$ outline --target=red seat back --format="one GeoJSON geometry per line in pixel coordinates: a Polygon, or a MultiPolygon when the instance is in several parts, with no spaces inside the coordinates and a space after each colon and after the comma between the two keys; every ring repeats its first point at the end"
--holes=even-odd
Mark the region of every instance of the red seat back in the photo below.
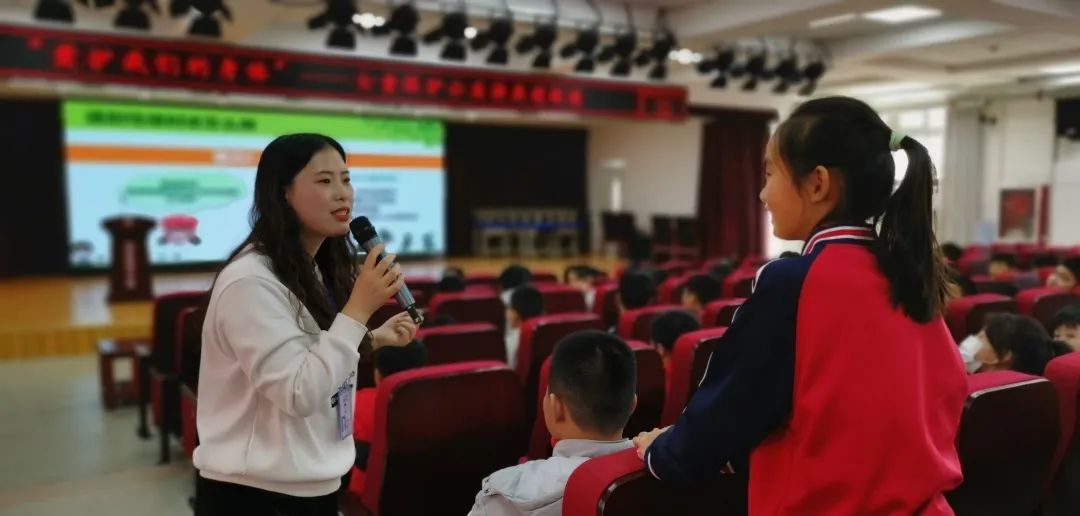
{"type": "Polygon", "coordinates": [[[713,301],[706,306],[702,316],[702,327],[725,327],[730,325],[738,308],[745,302],[745,298],[737,298],[733,299],[724,299],[713,301]]]}
{"type": "Polygon", "coordinates": [[[376,397],[375,427],[367,467],[363,504],[372,514],[465,514],[471,506],[483,478],[500,469],[516,464],[524,449],[522,437],[524,431],[523,398],[517,375],[504,364],[495,362],[465,362],[454,364],[424,367],[392,375],[379,385],[376,397]]]}
{"type": "Polygon", "coordinates": [[[969,395],[965,405],[957,440],[957,447],[964,478],[963,484],[945,496],[957,514],[1034,514],[1050,471],[1060,432],[1057,397],[1053,385],[1045,379],[1011,371],[996,371],[968,376],[969,395]]]}
{"type": "Polygon", "coordinates": [[[954,340],[960,342],[969,335],[978,333],[983,326],[986,318],[989,314],[1002,312],[1019,313],[1019,308],[1015,300],[996,294],[978,294],[971,296],[967,296],[951,300],[948,304],[946,320],[954,340]]]}
{"type": "Polygon", "coordinates": [[[1018,293],[1019,289],[1011,280],[992,278],[988,276],[978,275],[971,277],[972,282],[975,286],[977,292],[981,294],[995,294],[1013,297],[1018,293]]]}
{"type": "Polygon", "coordinates": [[[177,330],[176,341],[177,345],[176,354],[177,373],[181,382],[193,391],[197,391],[199,370],[201,358],[201,338],[203,322],[205,318],[205,312],[201,305],[197,307],[189,307],[184,309],[178,314],[176,326],[177,330]]]}
{"type": "Polygon", "coordinates": [[[670,276],[679,276],[683,274],[694,267],[694,264],[688,261],[678,260],[669,260],[658,265],[657,268],[666,272],[670,276]]]}
{"type": "Polygon", "coordinates": [[[536,416],[535,406],[531,401],[536,399],[538,388],[540,370],[544,361],[551,353],[555,345],[566,336],[579,331],[594,330],[604,331],[604,324],[595,314],[587,313],[576,314],[560,314],[537,317],[525,321],[520,331],[516,365],[517,372],[524,386],[525,399],[530,401],[526,410],[527,421],[532,422],[532,418],[536,416]]]}
{"type": "Polygon", "coordinates": [[[618,323],[619,315],[617,302],[618,290],[618,285],[614,283],[608,283],[595,286],[595,296],[592,311],[604,321],[605,327],[610,328],[615,327],[618,323]]]}
{"type": "Polygon", "coordinates": [[[427,351],[428,365],[433,365],[482,360],[507,362],[504,336],[497,327],[490,323],[463,323],[422,329],[417,332],[416,339],[423,342],[427,351]]]}
{"type": "Polygon", "coordinates": [[[1057,392],[1058,398],[1060,429],[1061,438],[1054,455],[1053,466],[1055,473],[1049,485],[1049,492],[1044,503],[1044,515],[1065,515],[1080,514],[1080,434],[1080,376],[1080,352],[1073,352],[1054,359],[1046,366],[1045,375],[1054,386],[1057,392]]]}
{"type": "Polygon", "coordinates": [[[682,488],[654,479],[645,471],[643,462],[638,458],[634,449],[630,449],[590,459],[580,466],[569,476],[562,504],[562,516],[678,515],[683,516],[707,515],[714,516],[741,515],[747,513],[747,476],[722,474],[707,482],[691,488],[682,488]]]}
{"type": "Polygon", "coordinates": [[[618,335],[627,340],[638,340],[648,342],[651,340],[651,323],[654,317],[665,312],[675,310],[682,310],[681,306],[673,305],[655,305],[638,309],[625,311],[620,317],[618,328],[618,335]]]}
{"type": "Polygon", "coordinates": [[[157,371],[164,374],[173,374],[177,372],[177,361],[176,344],[178,315],[185,309],[200,306],[204,299],[206,293],[202,291],[183,291],[155,297],[152,324],[152,338],[151,365],[157,371]]]}
{"type": "Polygon", "coordinates": [[[659,303],[666,304],[681,304],[681,299],[682,293],[685,288],[688,281],[692,276],[690,275],[681,275],[668,278],[658,286],[657,298],[659,303]]]}
{"type": "Polygon", "coordinates": [[[746,298],[750,296],[757,271],[758,270],[746,267],[741,267],[734,271],[725,278],[723,283],[722,294],[724,298],[746,298]]]}
{"type": "Polygon", "coordinates": [[[557,275],[553,273],[549,272],[532,272],[532,277],[531,282],[535,284],[554,283],[559,283],[559,279],[557,275]]]}
{"type": "MultiPolygon", "coordinates": [[[[651,430],[658,427],[665,393],[665,380],[662,359],[651,346],[642,342],[632,341],[628,343],[634,353],[637,369],[636,393],[638,397],[638,403],[625,428],[624,435],[630,438],[636,436],[639,432],[651,430]]],[[[536,402],[536,414],[530,438],[527,456],[530,460],[549,458],[552,452],[551,436],[547,429],[543,416],[543,399],[547,391],[550,374],[551,361],[550,356],[545,359],[539,375],[536,402]]]]}
{"type": "Polygon", "coordinates": [[[1020,292],[1016,298],[1021,313],[1032,316],[1045,326],[1049,332],[1053,332],[1053,318],[1060,309],[1071,304],[1080,303],[1080,295],[1049,288],[1035,288],[1020,292]]]}
{"type": "Polygon", "coordinates": [[[406,284],[413,294],[418,306],[422,307],[426,307],[429,300],[434,296],[437,291],[438,280],[429,276],[407,276],[405,279],[406,284]]]}
{"type": "Polygon", "coordinates": [[[466,275],[465,280],[467,286],[480,286],[489,287],[494,291],[499,291],[500,287],[498,281],[500,275],[489,273],[474,273],[466,275]]]}
{"type": "Polygon", "coordinates": [[[649,431],[660,426],[661,415],[665,398],[666,376],[661,356],[652,346],[644,342],[636,341],[627,342],[635,356],[637,375],[636,393],[638,398],[637,405],[624,430],[624,435],[631,438],[644,431],[649,431]]]}
{"type": "Polygon", "coordinates": [[[676,341],[671,358],[669,386],[661,416],[661,425],[666,426],[674,423],[683,410],[704,376],[709,359],[715,347],[727,330],[726,326],[699,330],[685,334],[676,341]]]}
{"type": "Polygon", "coordinates": [[[493,324],[501,330],[505,327],[505,307],[499,297],[493,292],[467,292],[453,293],[439,293],[431,301],[427,316],[430,320],[442,314],[450,315],[457,323],[476,322],[485,322],[493,324]]]}
{"type": "Polygon", "coordinates": [[[556,283],[540,283],[533,286],[542,294],[544,302],[544,312],[548,314],[573,313],[588,312],[583,292],[573,287],[556,283]]]}

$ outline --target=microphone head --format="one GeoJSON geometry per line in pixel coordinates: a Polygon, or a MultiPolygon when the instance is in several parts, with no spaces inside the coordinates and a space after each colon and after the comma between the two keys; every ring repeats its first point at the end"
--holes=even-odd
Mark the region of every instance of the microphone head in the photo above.
{"type": "Polygon", "coordinates": [[[350,222],[350,229],[358,244],[362,244],[378,236],[376,230],[368,218],[364,216],[360,216],[350,222]]]}

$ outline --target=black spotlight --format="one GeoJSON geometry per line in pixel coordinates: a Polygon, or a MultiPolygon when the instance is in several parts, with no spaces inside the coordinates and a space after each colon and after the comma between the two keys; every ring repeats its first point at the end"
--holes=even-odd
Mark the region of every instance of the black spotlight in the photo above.
{"type": "Polygon", "coordinates": [[[773,89],[773,93],[780,94],[786,94],[790,85],[786,79],[781,78],[777,83],[773,89]]]}
{"type": "Polygon", "coordinates": [[[721,74],[714,78],[710,83],[710,88],[725,88],[727,84],[727,79],[725,75],[721,74]]]}
{"type": "Polygon", "coordinates": [[[677,46],[677,42],[674,33],[668,29],[661,28],[653,31],[653,40],[651,46],[639,52],[635,59],[635,63],[640,66],[645,66],[651,62],[654,63],[648,74],[649,79],[660,80],[666,79],[667,71],[666,63],[672,50],[677,46]]]}
{"type": "Polygon", "coordinates": [[[775,71],[777,77],[786,82],[798,82],[800,75],[797,65],[797,58],[793,55],[781,60],[775,71]]]}
{"type": "Polygon", "coordinates": [[[814,93],[816,87],[816,83],[812,82],[808,82],[799,90],[798,94],[802,96],[808,96],[814,93]]]}
{"type": "Polygon", "coordinates": [[[595,25],[588,28],[579,29],[578,34],[574,41],[563,46],[559,53],[562,58],[570,58],[579,53],[581,57],[575,67],[575,72],[592,72],[595,66],[594,55],[599,42],[599,33],[598,26],[595,25]]]}
{"type": "Polygon", "coordinates": [[[818,80],[822,77],[825,71],[824,63],[819,60],[810,63],[803,69],[802,74],[803,78],[806,80],[806,84],[798,91],[799,95],[806,96],[811,95],[815,91],[818,80]]]}
{"type": "Polygon", "coordinates": [[[632,27],[625,27],[616,37],[612,45],[606,46],[603,48],[597,58],[601,62],[606,62],[612,59],[616,59],[609,73],[614,76],[629,76],[632,66],[632,57],[637,45],[637,37],[635,29],[632,27]]]}
{"type": "Polygon", "coordinates": [[[399,5],[393,9],[387,21],[382,25],[377,26],[372,29],[372,33],[379,36],[384,35],[396,34],[390,45],[389,51],[390,55],[409,56],[417,56],[417,43],[415,39],[415,31],[419,21],[419,13],[411,1],[399,5]]]}
{"type": "Polygon", "coordinates": [[[755,78],[762,78],[765,71],[766,59],[767,57],[765,52],[762,52],[751,57],[746,63],[745,68],[746,72],[755,78]]]}
{"type": "Polygon", "coordinates": [[[557,36],[556,19],[551,18],[543,22],[536,22],[533,33],[522,36],[515,44],[515,50],[520,54],[526,54],[531,52],[535,49],[540,49],[533,61],[532,66],[535,68],[550,68],[552,57],[552,47],[557,36]]]}
{"type": "Polygon", "coordinates": [[[446,43],[439,57],[445,60],[463,61],[466,57],[466,50],[464,42],[465,34],[468,24],[466,13],[462,10],[453,11],[445,14],[440,25],[423,36],[423,41],[428,44],[435,43],[445,39],[446,43]]]}
{"type": "Polygon", "coordinates": [[[757,87],[757,77],[751,75],[744,83],[741,90],[748,91],[755,91],[757,87]]]}
{"type": "Polygon", "coordinates": [[[361,30],[353,21],[353,17],[358,14],[354,0],[327,0],[327,6],[324,11],[307,21],[308,29],[317,30],[332,24],[333,27],[326,41],[327,46],[337,48],[354,49],[356,44],[355,32],[361,30]]]}
{"type": "Polygon", "coordinates": [[[654,80],[662,80],[666,79],[667,75],[667,66],[665,62],[657,62],[650,70],[648,73],[648,78],[654,80]]]}
{"type": "Polygon", "coordinates": [[[74,23],[74,14],[71,6],[66,0],[39,0],[34,12],[35,19],[54,22],[74,23]]]}
{"type": "Polygon", "coordinates": [[[504,65],[508,64],[509,58],[509,53],[506,47],[513,33],[513,19],[508,11],[506,14],[493,19],[487,29],[478,33],[471,43],[472,50],[481,50],[489,46],[493,47],[486,60],[487,64],[504,65]]]}
{"type": "Polygon", "coordinates": [[[78,0],[81,5],[94,8],[104,8],[111,7],[115,4],[115,0],[78,0]]]}
{"type": "Polygon", "coordinates": [[[219,38],[221,37],[222,31],[220,22],[215,15],[219,15],[224,19],[231,22],[232,18],[231,10],[224,4],[223,0],[192,0],[192,5],[199,13],[193,21],[189,29],[189,35],[219,38]]]}
{"type": "Polygon", "coordinates": [[[150,17],[143,8],[144,4],[149,5],[150,9],[157,13],[161,13],[156,0],[125,0],[124,5],[117,15],[114,21],[114,26],[120,28],[146,31],[150,29],[151,25],[150,17]]]}

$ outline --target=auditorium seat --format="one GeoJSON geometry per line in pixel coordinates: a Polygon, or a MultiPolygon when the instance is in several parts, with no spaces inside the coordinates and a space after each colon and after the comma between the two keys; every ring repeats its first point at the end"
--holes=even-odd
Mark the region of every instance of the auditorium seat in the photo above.
{"type": "Polygon", "coordinates": [[[197,445],[196,415],[199,363],[201,356],[201,331],[205,314],[201,307],[187,307],[179,313],[177,322],[176,357],[180,394],[179,401],[180,440],[182,448],[189,458],[193,455],[194,450],[197,445]]]}
{"type": "Polygon", "coordinates": [[[1036,268],[1036,272],[1039,278],[1040,285],[1045,285],[1050,277],[1056,271],[1056,266],[1045,266],[1036,268]]]}
{"type": "Polygon", "coordinates": [[[722,290],[723,298],[745,298],[749,297],[752,291],[753,283],[756,279],[757,269],[745,267],[740,267],[727,276],[724,280],[722,290]]]}
{"type": "Polygon", "coordinates": [[[592,312],[601,318],[604,322],[605,328],[614,328],[618,323],[619,316],[618,305],[618,294],[619,292],[617,283],[607,283],[595,287],[594,301],[592,312]]]}
{"type": "Polygon", "coordinates": [[[634,354],[637,368],[637,382],[636,386],[637,406],[625,428],[624,435],[631,438],[644,431],[649,431],[660,426],[661,415],[665,398],[666,375],[661,356],[651,345],[640,341],[629,341],[629,345],[634,354]]]}
{"type": "Polygon", "coordinates": [[[755,272],[771,260],[760,255],[751,255],[745,257],[740,261],[739,268],[748,269],[755,272]]]}
{"type": "Polygon", "coordinates": [[[960,273],[966,276],[985,275],[988,271],[989,262],[988,255],[979,255],[966,255],[961,257],[957,262],[957,268],[960,273]]]}
{"type": "Polygon", "coordinates": [[[986,317],[991,314],[1004,312],[1013,313],[1019,313],[1019,308],[1015,300],[996,294],[978,294],[971,296],[966,296],[948,301],[946,320],[954,340],[958,343],[968,336],[978,333],[983,327],[986,317]]]}
{"type": "Polygon", "coordinates": [[[671,360],[668,387],[661,416],[661,427],[673,424],[683,410],[704,376],[709,359],[715,347],[726,331],[725,327],[701,329],[683,335],[676,341],[671,360]]]}
{"type": "Polygon", "coordinates": [[[540,283],[533,286],[542,294],[544,302],[544,312],[548,314],[574,313],[588,312],[584,294],[581,290],[574,287],[557,283],[540,283]]]}
{"type": "Polygon", "coordinates": [[[568,479],[562,504],[562,516],[613,516],[646,515],[715,516],[742,515],[747,513],[747,476],[740,474],[721,474],[703,484],[688,488],[676,487],[668,483],[654,479],[646,472],[643,462],[637,457],[635,448],[590,459],[577,468],[568,479]]]}
{"type": "MultiPolygon", "coordinates": [[[[160,296],[155,299],[152,323],[152,345],[148,363],[145,367],[140,365],[140,385],[147,386],[153,425],[159,429],[159,461],[163,463],[170,460],[170,436],[179,437],[181,432],[178,371],[176,358],[178,316],[184,309],[199,306],[205,298],[205,291],[185,291],[160,296]]],[[[147,398],[141,396],[140,404],[146,402],[147,398]]]]}
{"type": "Polygon", "coordinates": [[[455,293],[438,293],[432,299],[426,317],[431,320],[443,314],[451,316],[457,323],[474,322],[486,322],[494,324],[501,330],[505,328],[505,307],[498,295],[493,292],[459,292],[455,293]]]}
{"type": "Polygon", "coordinates": [[[404,311],[403,309],[394,298],[391,298],[371,315],[366,326],[372,329],[378,328],[393,316],[404,311]]]}
{"type": "MultiPolygon", "coordinates": [[[[631,438],[643,431],[649,431],[659,426],[665,393],[665,380],[662,359],[652,346],[640,341],[627,342],[635,356],[637,371],[636,393],[638,398],[638,404],[623,432],[626,437],[631,438]]],[[[538,378],[538,386],[536,398],[536,413],[530,437],[527,458],[531,460],[549,458],[552,452],[551,437],[548,431],[543,416],[543,399],[547,391],[550,374],[551,361],[550,356],[545,359],[538,378]]]]}
{"type": "Polygon", "coordinates": [[[1043,512],[1044,516],[1070,516],[1080,514],[1080,416],[1080,357],[1080,352],[1073,352],[1054,359],[1046,366],[1045,375],[1054,386],[1057,392],[1061,438],[1054,455],[1053,468],[1054,474],[1049,485],[1049,491],[1044,501],[1043,512]]]}
{"type": "Polygon", "coordinates": [[[1042,287],[1045,283],[1040,281],[1037,271],[1022,271],[1015,274],[1012,279],[1012,284],[1020,291],[1042,287]]]}
{"type": "Polygon", "coordinates": [[[681,299],[682,293],[685,288],[687,283],[692,276],[689,273],[677,276],[669,277],[664,282],[659,285],[658,289],[657,298],[659,303],[668,304],[681,304],[681,299]]]}
{"type": "Polygon", "coordinates": [[[559,283],[559,279],[557,275],[553,273],[549,272],[532,272],[532,278],[531,282],[534,284],[559,283]]]}
{"type": "Polygon", "coordinates": [[[651,341],[651,322],[654,317],[665,312],[675,310],[683,310],[679,305],[655,305],[638,309],[625,311],[620,315],[617,334],[627,340],[639,340],[648,342],[651,341]]]}
{"type": "Polygon", "coordinates": [[[579,331],[594,330],[604,331],[604,323],[594,314],[587,313],[546,315],[529,319],[523,324],[520,332],[516,364],[516,371],[524,387],[525,400],[530,400],[526,409],[526,421],[531,423],[536,414],[534,402],[538,389],[540,370],[545,359],[549,356],[557,343],[566,336],[579,331]]]}
{"type": "Polygon", "coordinates": [[[466,323],[419,329],[415,339],[423,342],[427,351],[428,366],[468,361],[485,360],[507,362],[504,334],[491,323],[481,322],[479,323],[466,323]]]}
{"type": "Polygon", "coordinates": [[[498,274],[488,273],[473,273],[466,275],[465,280],[467,286],[482,286],[489,287],[497,292],[501,290],[498,280],[499,276],[498,274]]]}
{"type": "Polygon", "coordinates": [[[658,269],[665,272],[670,276],[679,276],[694,268],[695,263],[683,260],[669,260],[657,266],[658,269]]]}
{"type": "Polygon", "coordinates": [[[376,515],[461,515],[468,512],[483,478],[502,468],[517,464],[525,449],[524,399],[517,375],[501,362],[477,361],[418,368],[392,375],[379,385],[376,396],[375,425],[368,463],[362,504],[368,513],[376,515]]]}
{"type": "Polygon", "coordinates": [[[977,292],[981,294],[997,294],[1012,297],[1016,296],[1019,290],[1017,286],[1011,281],[996,279],[983,275],[976,275],[971,277],[971,279],[975,286],[977,292]]]}
{"type": "Polygon", "coordinates": [[[737,298],[733,299],[722,299],[711,302],[706,306],[702,316],[701,323],[703,327],[725,327],[730,325],[738,308],[745,302],[745,298],[737,298]]]}
{"type": "Polygon", "coordinates": [[[1048,332],[1053,333],[1053,318],[1060,309],[1071,304],[1080,302],[1080,295],[1070,292],[1063,292],[1057,289],[1045,288],[1037,288],[1021,291],[1016,298],[1020,312],[1035,318],[1047,328],[1048,332]]]}
{"type": "Polygon", "coordinates": [[[964,478],[963,484],[945,496],[957,515],[1029,515],[1035,513],[1049,475],[1060,432],[1057,396],[1053,385],[1047,379],[1010,371],[997,371],[968,376],[968,396],[961,419],[957,447],[964,478]]]}
{"type": "Polygon", "coordinates": [[[406,276],[405,281],[410,290],[416,299],[418,306],[427,308],[427,303],[437,291],[438,279],[428,276],[406,276]]]}

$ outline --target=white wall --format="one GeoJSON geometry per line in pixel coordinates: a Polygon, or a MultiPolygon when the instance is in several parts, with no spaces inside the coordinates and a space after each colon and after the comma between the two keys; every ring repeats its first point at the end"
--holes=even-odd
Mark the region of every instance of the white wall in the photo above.
{"type": "Polygon", "coordinates": [[[1080,142],[1058,139],[1056,161],[1054,166],[1051,192],[1049,245],[1080,245],[1080,202],[1076,202],[1080,197],[1080,142]]]}
{"type": "Polygon", "coordinates": [[[612,180],[618,178],[622,184],[622,210],[635,212],[638,229],[651,233],[651,215],[656,214],[694,215],[697,208],[697,189],[701,150],[702,120],[690,119],[682,123],[602,122],[590,125],[588,149],[588,197],[593,238],[593,249],[597,249],[600,236],[599,215],[601,211],[613,209],[611,195],[612,180]]]}
{"type": "Polygon", "coordinates": [[[1037,188],[1051,182],[1054,158],[1054,122],[1055,100],[1048,97],[1040,98],[1028,97],[1016,99],[992,101],[983,112],[996,119],[996,123],[983,125],[983,201],[980,216],[982,230],[980,236],[982,240],[997,240],[1000,190],[1010,188],[1037,188]]]}

